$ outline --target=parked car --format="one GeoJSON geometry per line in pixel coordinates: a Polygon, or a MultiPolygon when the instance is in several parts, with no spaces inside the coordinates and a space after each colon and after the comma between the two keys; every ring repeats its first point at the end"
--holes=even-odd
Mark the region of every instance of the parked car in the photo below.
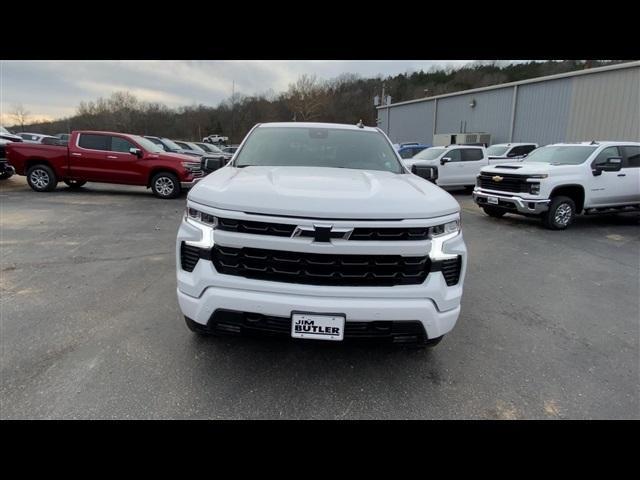
{"type": "Polygon", "coordinates": [[[212,144],[208,144],[199,142],[193,142],[198,146],[203,149],[208,153],[224,157],[228,161],[233,157],[233,153],[227,152],[225,148],[220,148],[212,144]]]}
{"type": "Polygon", "coordinates": [[[185,214],[179,229],[176,246],[178,300],[188,328],[200,334],[263,332],[298,339],[338,340],[362,338],[376,338],[401,343],[437,344],[454,326],[459,315],[467,253],[460,229],[460,205],[450,194],[435,185],[408,173],[386,135],[377,128],[332,124],[293,122],[258,124],[248,134],[232,162],[204,178],[188,194],[185,214]]]}
{"type": "Polygon", "coordinates": [[[487,215],[498,218],[508,213],[539,217],[547,228],[557,230],[566,229],[579,213],[591,214],[619,212],[630,210],[640,210],[640,142],[587,142],[575,144],[559,143],[539,148],[530,153],[523,162],[498,165],[482,168],[473,195],[475,201],[487,215]]]}
{"type": "Polygon", "coordinates": [[[170,139],[164,137],[148,136],[144,136],[144,137],[163,149],[166,153],[175,153],[180,154],[200,157],[201,155],[191,149],[186,149],[178,145],[170,139]]]}
{"type": "Polygon", "coordinates": [[[524,158],[532,151],[539,147],[537,143],[503,143],[501,144],[494,144],[487,148],[487,154],[490,159],[513,159],[524,158]]]}
{"type": "Polygon", "coordinates": [[[419,142],[409,142],[405,143],[401,143],[397,149],[400,155],[404,159],[411,158],[421,151],[427,148],[431,147],[431,145],[418,143],[419,142]]]}
{"type": "Polygon", "coordinates": [[[221,150],[225,153],[233,155],[237,151],[238,147],[239,146],[225,146],[227,147],[223,147],[221,150]]]}
{"type": "Polygon", "coordinates": [[[482,168],[492,163],[504,163],[512,160],[489,160],[485,148],[481,146],[461,145],[451,145],[446,147],[431,147],[423,150],[411,159],[405,159],[404,163],[414,174],[433,182],[440,186],[453,187],[464,186],[471,192],[475,184],[477,176],[482,168]]]}
{"type": "Polygon", "coordinates": [[[72,188],[79,188],[87,182],[95,182],[147,186],[158,198],[175,198],[183,189],[192,187],[203,175],[199,162],[188,156],[165,152],[152,142],[140,136],[109,132],[95,131],[73,131],[68,144],[50,145],[19,143],[11,143],[6,146],[7,158],[18,174],[26,176],[28,184],[35,192],[53,191],[60,180],[72,188]]]}
{"type": "Polygon", "coordinates": [[[56,138],[56,137],[49,135],[39,134],[33,133],[22,132],[16,134],[22,138],[24,142],[29,143],[42,143],[43,138],[56,138]]]}
{"type": "Polygon", "coordinates": [[[15,172],[14,168],[11,166],[6,158],[6,153],[5,148],[7,144],[14,142],[23,142],[22,138],[9,132],[6,128],[0,126],[0,180],[5,180],[11,177],[15,172]]]}
{"type": "Polygon", "coordinates": [[[215,134],[204,137],[202,141],[205,143],[220,144],[226,143],[228,141],[228,137],[219,135],[218,134],[215,134]]]}

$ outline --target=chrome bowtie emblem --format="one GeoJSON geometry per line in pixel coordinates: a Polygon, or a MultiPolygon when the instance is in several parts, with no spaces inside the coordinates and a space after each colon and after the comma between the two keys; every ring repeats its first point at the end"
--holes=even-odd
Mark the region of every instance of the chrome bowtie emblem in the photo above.
{"type": "Polygon", "coordinates": [[[313,242],[322,242],[326,243],[335,238],[348,240],[354,228],[338,227],[333,227],[333,225],[327,224],[313,224],[313,226],[297,226],[293,232],[292,237],[313,237],[313,242]]]}
{"type": "Polygon", "coordinates": [[[492,180],[496,182],[501,182],[504,178],[505,177],[499,176],[494,176],[493,175],[492,180]]]}

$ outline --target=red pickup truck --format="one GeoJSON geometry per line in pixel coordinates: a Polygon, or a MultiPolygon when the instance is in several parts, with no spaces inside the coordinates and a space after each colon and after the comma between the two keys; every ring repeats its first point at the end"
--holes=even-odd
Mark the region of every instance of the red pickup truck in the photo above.
{"type": "Polygon", "coordinates": [[[73,131],[67,144],[50,145],[22,143],[9,143],[6,147],[6,157],[18,175],[26,175],[28,183],[33,190],[40,192],[55,190],[58,181],[62,181],[72,188],[79,188],[87,182],[96,182],[145,186],[151,189],[157,197],[165,199],[177,197],[183,188],[189,188],[203,177],[200,161],[191,156],[165,152],[162,148],[145,138],[135,135],[98,131],[73,131]]]}

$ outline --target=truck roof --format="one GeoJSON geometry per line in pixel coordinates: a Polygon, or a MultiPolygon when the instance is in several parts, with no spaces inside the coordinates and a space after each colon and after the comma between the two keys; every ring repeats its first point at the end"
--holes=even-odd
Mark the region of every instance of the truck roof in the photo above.
{"type": "Polygon", "coordinates": [[[617,145],[640,146],[640,142],[624,141],[586,141],[584,142],[561,142],[547,145],[550,146],[572,146],[581,145],[588,146],[617,145]]]}
{"type": "Polygon", "coordinates": [[[272,127],[315,128],[328,128],[363,131],[371,131],[376,132],[378,131],[377,127],[366,127],[368,126],[359,127],[354,124],[324,123],[316,122],[269,122],[259,124],[257,128],[266,127],[272,127]]]}
{"type": "Polygon", "coordinates": [[[537,143],[533,142],[512,142],[508,143],[498,143],[490,145],[491,147],[496,146],[507,146],[511,147],[514,146],[533,145],[538,145],[537,143]]]}

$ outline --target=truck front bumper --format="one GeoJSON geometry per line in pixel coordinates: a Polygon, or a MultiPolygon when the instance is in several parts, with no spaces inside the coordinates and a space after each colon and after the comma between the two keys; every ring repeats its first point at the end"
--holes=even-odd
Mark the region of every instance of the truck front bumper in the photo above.
{"type": "Polygon", "coordinates": [[[198,182],[204,178],[204,176],[200,177],[197,177],[190,181],[184,182],[180,182],[181,188],[186,189],[191,188],[198,182]]]}
{"type": "Polygon", "coordinates": [[[493,193],[489,191],[484,191],[476,187],[473,192],[472,196],[477,205],[481,207],[487,206],[495,208],[500,208],[513,213],[519,213],[525,215],[537,215],[547,211],[549,207],[550,200],[533,200],[515,196],[509,196],[499,193],[493,193]],[[489,197],[498,198],[498,204],[488,202],[489,197]]]}
{"type": "Polygon", "coordinates": [[[421,323],[429,339],[440,337],[453,329],[460,313],[460,305],[450,310],[439,312],[432,300],[427,299],[391,298],[354,298],[283,294],[214,287],[208,287],[199,298],[191,297],[177,288],[178,299],[182,314],[201,325],[208,325],[216,312],[228,311],[252,313],[285,319],[290,319],[293,312],[302,312],[336,314],[344,314],[347,323],[385,321],[399,322],[416,321],[421,323]]]}

